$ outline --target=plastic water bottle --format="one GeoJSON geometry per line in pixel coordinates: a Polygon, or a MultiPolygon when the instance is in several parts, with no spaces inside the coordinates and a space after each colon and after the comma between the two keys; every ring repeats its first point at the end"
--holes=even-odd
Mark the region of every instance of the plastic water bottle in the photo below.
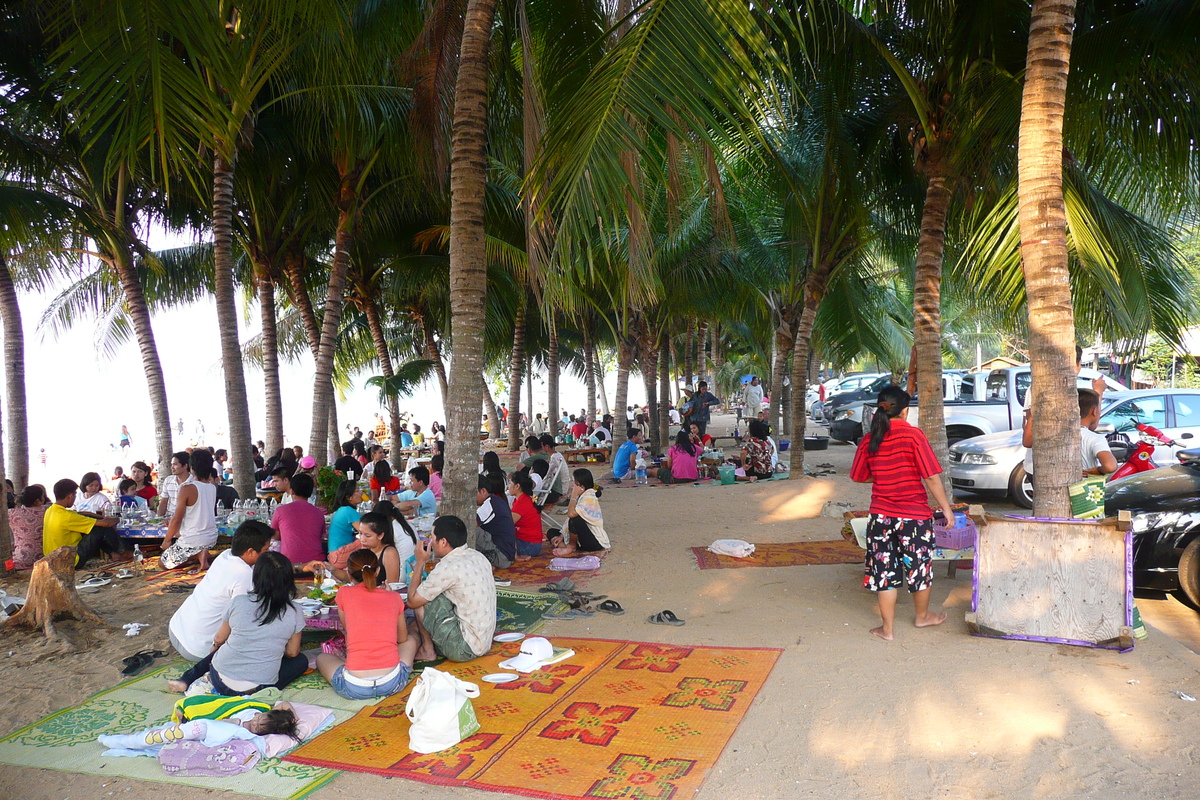
{"type": "Polygon", "coordinates": [[[133,555],[133,562],[138,565],[142,564],[144,557],[140,549],[140,544],[135,544],[133,555]]]}
{"type": "Polygon", "coordinates": [[[647,476],[647,469],[645,460],[640,451],[638,457],[635,463],[635,485],[647,485],[648,481],[647,476]]]}

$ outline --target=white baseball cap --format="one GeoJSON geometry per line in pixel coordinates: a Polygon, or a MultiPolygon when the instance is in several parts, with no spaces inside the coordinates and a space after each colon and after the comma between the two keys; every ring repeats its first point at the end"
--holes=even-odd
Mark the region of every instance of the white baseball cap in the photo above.
{"type": "Polygon", "coordinates": [[[519,655],[501,662],[498,666],[503,669],[511,669],[525,673],[534,671],[553,656],[553,648],[550,642],[544,637],[528,637],[522,644],[519,655]]]}

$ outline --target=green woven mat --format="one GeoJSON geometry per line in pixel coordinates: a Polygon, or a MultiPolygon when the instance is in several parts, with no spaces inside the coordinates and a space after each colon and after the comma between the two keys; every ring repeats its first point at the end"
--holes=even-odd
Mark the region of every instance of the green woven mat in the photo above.
{"type": "MultiPolygon", "coordinates": [[[[164,677],[179,675],[187,665],[177,661],[98,693],[77,706],[59,711],[0,740],[0,763],[98,775],[117,775],[142,780],[234,791],[270,798],[302,798],[330,781],[339,771],[283,762],[276,758],[260,760],[256,769],[238,776],[216,778],[167,776],[154,758],[101,757],[104,748],[95,741],[100,734],[132,732],[166,722],[178,695],[166,692],[164,677]]],[[[338,696],[319,673],[313,672],[298,679],[282,693],[282,699],[332,708],[339,724],[370,703],[347,700],[338,696]]]]}
{"type": "Polygon", "coordinates": [[[556,595],[518,589],[497,587],[497,621],[496,628],[498,632],[518,631],[532,634],[545,625],[546,621],[541,616],[548,612],[557,613],[565,610],[566,604],[556,595]]]}

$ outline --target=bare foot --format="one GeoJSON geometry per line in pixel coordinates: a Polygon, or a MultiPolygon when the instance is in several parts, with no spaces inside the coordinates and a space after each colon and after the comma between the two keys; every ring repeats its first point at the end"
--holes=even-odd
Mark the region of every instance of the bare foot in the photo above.
{"type": "Polygon", "coordinates": [[[518,555],[514,558],[518,562],[522,562],[531,560],[532,556],[518,555]]]}
{"type": "Polygon", "coordinates": [[[927,612],[923,619],[917,619],[914,623],[916,627],[929,627],[939,625],[946,621],[948,615],[944,612],[927,612]]]}
{"type": "Polygon", "coordinates": [[[881,626],[868,631],[873,635],[886,641],[892,641],[894,637],[892,634],[886,634],[883,627],[881,626]]]}
{"type": "Polygon", "coordinates": [[[552,554],[557,557],[568,557],[574,555],[576,551],[572,548],[559,547],[552,550],[552,554]]]}
{"type": "Polygon", "coordinates": [[[170,691],[176,693],[185,693],[188,687],[187,683],[181,680],[176,679],[167,680],[167,686],[170,691]]]}
{"type": "Polygon", "coordinates": [[[414,661],[431,661],[436,660],[436,652],[432,646],[427,647],[429,648],[419,648],[414,656],[414,661]]]}

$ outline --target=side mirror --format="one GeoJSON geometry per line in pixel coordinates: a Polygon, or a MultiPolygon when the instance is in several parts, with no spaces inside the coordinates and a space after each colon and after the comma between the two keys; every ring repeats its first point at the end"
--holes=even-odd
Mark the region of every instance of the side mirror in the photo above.
{"type": "Polygon", "coordinates": [[[1105,435],[1116,432],[1115,426],[1110,423],[1103,423],[1096,426],[1094,430],[1097,433],[1105,435]]]}

